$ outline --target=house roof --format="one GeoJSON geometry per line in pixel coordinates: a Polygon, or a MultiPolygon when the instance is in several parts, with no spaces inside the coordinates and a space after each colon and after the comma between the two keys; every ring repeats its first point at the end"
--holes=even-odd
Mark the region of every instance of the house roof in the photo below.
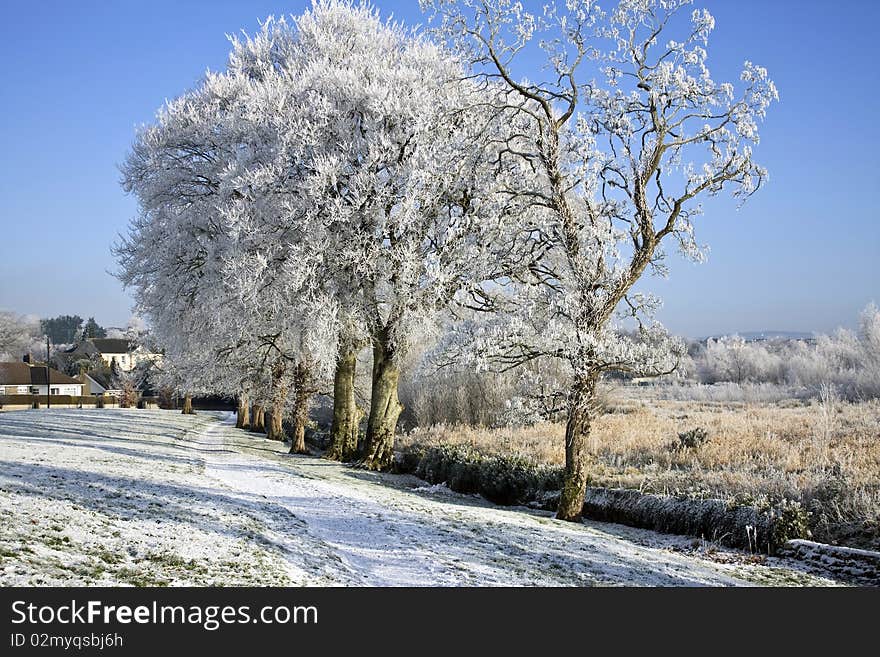
{"type": "Polygon", "coordinates": [[[110,389],[111,386],[109,377],[101,373],[96,371],[84,373],[84,376],[89,378],[102,388],[106,389],[110,389]]]}
{"type": "Polygon", "coordinates": [[[73,356],[82,355],[90,357],[100,352],[89,340],[84,340],[77,343],[63,352],[73,356]]]}
{"type": "Polygon", "coordinates": [[[9,385],[31,385],[31,369],[28,364],[21,362],[4,362],[0,364],[0,384],[9,385]]]}
{"type": "Polygon", "coordinates": [[[89,341],[103,354],[122,354],[129,353],[132,348],[130,341],[126,339],[106,338],[94,338],[89,341]]]}
{"type": "MultiPolygon", "coordinates": [[[[0,385],[32,385],[37,386],[46,384],[46,368],[42,366],[36,366],[32,367],[26,363],[20,362],[1,362],[0,367],[0,385]]],[[[80,382],[54,369],[49,368],[51,384],[82,385],[80,382]]]]}
{"type": "MultiPolygon", "coordinates": [[[[81,382],[52,368],[49,368],[50,380],[51,384],[82,385],[81,382]]],[[[46,367],[31,367],[31,381],[32,385],[46,385],[46,367]]]]}
{"type": "Polygon", "coordinates": [[[84,372],[82,376],[82,381],[84,384],[90,381],[97,386],[106,390],[110,390],[110,382],[104,377],[98,374],[89,374],[88,372],[84,372]]]}

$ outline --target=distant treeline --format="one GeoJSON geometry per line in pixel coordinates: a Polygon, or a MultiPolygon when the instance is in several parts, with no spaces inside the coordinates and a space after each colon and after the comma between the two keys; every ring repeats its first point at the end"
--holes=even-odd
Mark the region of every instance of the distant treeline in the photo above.
{"type": "Polygon", "coordinates": [[[107,330],[98,324],[92,316],[87,321],[77,315],[60,315],[60,316],[40,320],[40,332],[48,337],[53,344],[70,344],[82,338],[103,338],[107,336],[107,330]]]}

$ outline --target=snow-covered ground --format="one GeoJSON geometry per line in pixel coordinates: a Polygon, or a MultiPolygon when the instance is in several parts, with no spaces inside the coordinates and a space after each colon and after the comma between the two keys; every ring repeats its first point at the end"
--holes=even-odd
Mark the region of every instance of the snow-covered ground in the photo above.
{"type": "Polygon", "coordinates": [[[283,445],[233,428],[227,415],[206,413],[186,417],[173,412],[105,409],[38,410],[0,413],[0,584],[7,585],[610,585],[825,585],[833,581],[805,572],[798,562],[760,557],[704,545],[689,539],[602,523],[566,524],[541,511],[496,507],[477,497],[456,494],[441,486],[429,486],[414,477],[373,474],[312,457],[288,456],[283,445]]]}

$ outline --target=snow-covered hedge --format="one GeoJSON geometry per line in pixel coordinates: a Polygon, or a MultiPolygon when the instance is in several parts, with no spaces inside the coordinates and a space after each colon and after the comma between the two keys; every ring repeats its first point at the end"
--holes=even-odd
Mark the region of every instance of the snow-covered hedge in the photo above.
{"type": "Polygon", "coordinates": [[[787,502],[768,508],[732,504],[716,499],[701,499],[647,494],[631,489],[612,489],[589,487],[585,498],[584,513],[586,517],[669,533],[700,537],[726,546],[742,548],[757,552],[774,553],[790,539],[809,537],[808,514],[798,502],[787,502]]]}
{"type": "Polygon", "coordinates": [[[435,447],[406,451],[397,460],[398,471],[409,472],[431,483],[446,483],[450,489],[463,493],[477,493],[495,503],[505,505],[532,503],[562,488],[562,467],[556,466],[538,465],[518,455],[491,456],[485,455],[466,445],[443,445],[435,447]]]}

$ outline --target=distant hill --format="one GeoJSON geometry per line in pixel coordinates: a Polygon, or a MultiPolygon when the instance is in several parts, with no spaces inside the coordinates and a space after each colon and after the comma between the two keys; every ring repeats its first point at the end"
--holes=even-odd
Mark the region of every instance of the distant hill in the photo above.
{"type": "Polygon", "coordinates": [[[755,341],[774,340],[811,340],[815,338],[815,333],[792,331],[778,331],[769,330],[765,331],[758,331],[738,332],[708,336],[701,340],[716,339],[729,336],[737,335],[749,342],[755,341]]]}

